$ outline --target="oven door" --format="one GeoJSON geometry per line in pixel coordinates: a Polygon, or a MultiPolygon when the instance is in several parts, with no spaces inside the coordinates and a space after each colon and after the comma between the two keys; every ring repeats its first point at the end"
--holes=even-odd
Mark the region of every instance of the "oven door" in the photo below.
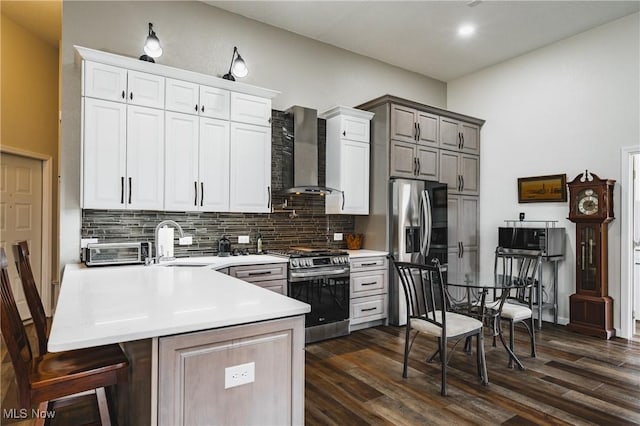
{"type": "Polygon", "coordinates": [[[305,326],[309,327],[341,321],[349,318],[350,277],[348,273],[345,275],[339,275],[328,277],[324,276],[308,277],[288,282],[288,296],[307,303],[311,306],[311,311],[306,314],[305,326]]]}

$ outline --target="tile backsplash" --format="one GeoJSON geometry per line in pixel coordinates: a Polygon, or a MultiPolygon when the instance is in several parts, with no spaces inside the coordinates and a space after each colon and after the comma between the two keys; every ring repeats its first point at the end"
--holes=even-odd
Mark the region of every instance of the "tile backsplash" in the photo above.
{"type": "MultiPolygon", "coordinates": [[[[333,233],[354,233],[354,217],[350,215],[325,215],[324,197],[307,195],[274,195],[271,199],[276,210],[280,210],[286,200],[288,209],[295,209],[297,217],[291,218],[289,213],[226,213],[192,212],[130,211],[110,210],[83,210],[81,238],[98,238],[100,242],[133,241],[153,241],[155,227],[161,220],[172,219],[179,223],[186,233],[193,236],[193,244],[189,246],[178,246],[176,237],[175,253],[176,257],[216,254],[218,240],[224,235],[231,240],[233,248],[255,251],[257,232],[262,233],[264,250],[285,248],[291,246],[302,246],[346,248],[344,241],[333,241],[333,233]],[[250,235],[250,244],[238,244],[239,235],[250,235]]],[[[294,140],[283,135],[293,133],[293,121],[285,112],[273,110],[272,115],[272,186],[275,194],[291,181],[291,166],[294,140]]],[[[319,185],[325,185],[325,142],[326,120],[318,119],[319,185]]]]}

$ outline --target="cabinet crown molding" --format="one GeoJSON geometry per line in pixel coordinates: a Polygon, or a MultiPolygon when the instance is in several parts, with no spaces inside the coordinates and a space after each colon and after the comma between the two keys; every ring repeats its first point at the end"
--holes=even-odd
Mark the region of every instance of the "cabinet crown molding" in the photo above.
{"type": "Polygon", "coordinates": [[[319,118],[327,120],[336,116],[341,115],[347,115],[353,117],[371,120],[375,114],[371,112],[358,109],[350,107],[342,106],[336,106],[332,108],[320,114],[319,113],[319,118]]]}
{"type": "Polygon", "coordinates": [[[80,46],[74,45],[76,52],[75,56],[76,64],[80,64],[82,60],[87,60],[128,69],[191,82],[209,86],[271,99],[280,94],[281,92],[239,82],[235,82],[205,74],[195,72],[160,64],[141,61],[136,58],[128,57],[80,46]]]}

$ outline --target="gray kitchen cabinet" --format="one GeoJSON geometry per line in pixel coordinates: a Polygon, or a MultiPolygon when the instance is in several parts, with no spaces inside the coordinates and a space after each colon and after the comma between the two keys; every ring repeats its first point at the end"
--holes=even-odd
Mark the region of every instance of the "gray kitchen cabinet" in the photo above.
{"type": "Polygon", "coordinates": [[[392,140],[390,144],[390,174],[392,177],[411,178],[418,178],[435,181],[439,180],[439,163],[438,159],[440,151],[436,148],[425,147],[414,143],[392,140]]]}
{"type": "Polygon", "coordinates": [[[479,206],[479,197],[459,195],[448,195],[448,281],[454,283],[463,283],[468,279],[477,279],[478,270],[479,236],[478,228],[479,206]]]}
{"type": "Polygon", "coordinates": [[[353,331],[381,324],[385,322],[388,314],[387,308],[388,292],[388,263],[386,257],[382,256],[355,258],[351,259],[350,296],[350,330],[353,331]]]}
{"type": "Polygon", "coordinates": [[[399,141],[412,142],[428,146],[438,146],[438,116],[436,115],[401,105],[391,105],[391,138],[399,141]]]}
{"type": "Polygon", "coordinates": [[[278,263],[276,264],[248,265],[229,267],[229,275],[281,294],[287,295],[287,263],[278,263]]]}
{"type": "Polygon", "coordinates": [[[440,117],[439,122],[439,144],[440,148],[450,150],[480,155],[480,128],[478,125],[447,117],[440,117]]]}
{"type": "Polygon", "coordinates": [[[233,424],[253,425],[276,424],[281,425],[304,424],[304,316],[294,317],[158,338],[158,425],[233,424]],[[237,375],[247,376],[243,384],[237,384],[237,375]]]}
{"type": "Polygon", "coordinates": [[[441,150],[439,158],[440,178],[440,182],[448,184],[448,193],[454,194],[479,195],[479,167],[480,161],[479,156],[463,153],[441,150]]]}

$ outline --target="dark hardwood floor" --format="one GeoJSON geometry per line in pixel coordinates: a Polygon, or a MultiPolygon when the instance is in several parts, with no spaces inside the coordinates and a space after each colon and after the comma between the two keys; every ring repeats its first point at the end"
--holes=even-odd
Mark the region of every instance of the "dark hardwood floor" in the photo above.
{"type": "MultiPolygon", "coordinates": [[[[490,338],[485,339],[485,345],[490,384],[485,388],[477,381],[474,355],[464,354],[461,342],[451,354],[448,379],[449,396],[441,398],[439,364],[423,362],[435,348],[435,341],[418,336],[411,353],[408,379],[401,378],[404,337],[402,328],[382,326],[353,333],[349,336],[308,345],[306,349],[306,378],[305,419],[307,425],[348,425],[359,424],[418,425],[448,425],[481,424],[485,425],[582,424],[617,425],[640,424],[640,342],[617,338],[608,341],[572,333],[561,327],[545,323],[543,329],[537,333],[538,356],[535,360],[528,356],[528,343],[525,332],[517,331],[516,349],[527,369],[523,371],[508,369],[506,353],[500,345],[492,348],[490,338]]],[[[11,363],[2,347],[2,411],[15,406],[15,387],[11,363]]],[[[53,424],[76,425],[80,419],[92,422],[97,411],[90,400],[76,412],[65,413],[66,419],[59,416],[53,424]]],[[[12,420],[3,415],[0,423],[24,426],[33,424],[32,420],[12,420]]]]}

